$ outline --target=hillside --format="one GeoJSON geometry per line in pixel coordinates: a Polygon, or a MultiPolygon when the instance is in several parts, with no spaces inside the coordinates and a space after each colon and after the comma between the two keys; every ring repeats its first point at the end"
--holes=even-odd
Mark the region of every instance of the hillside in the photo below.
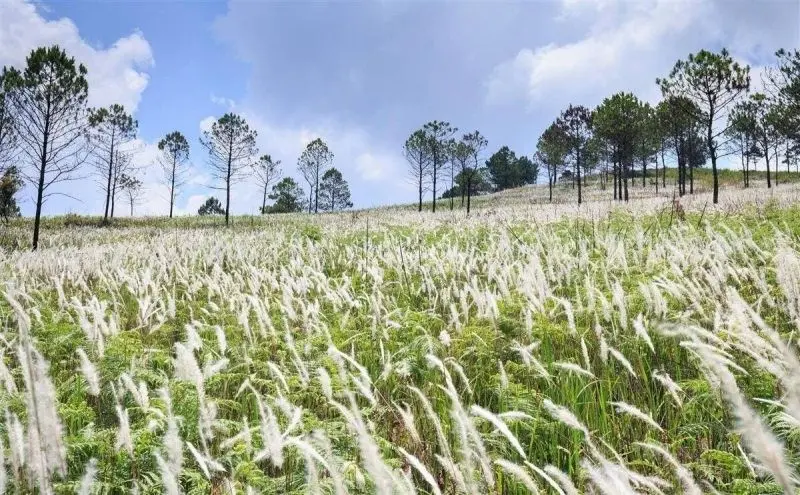
{"type": "MultiPolygon", "coordinates": [[[[792,378],[798,375],[796,348],[782,339],[797,331],[800,314],[800,183],[771,189],[727,187],[718,206],[703,191],[674,204],[669,191],[657,196],[637,187],[628,205],[608,200],[607,192],[589,187],[589,200],[579,208],[562,185],[555,204],[543,204],[540,185],[482,197],[468,219],[461,210],[421,214],[400,206],[324,216],[286,215],[236,218],[230,230],[211,218],[117,220],[107,229],[80,218],[48,218],[41,251],[12,251],[0,258],[5,297],[0,302],[5,342],[18,342],[29,352],[2,351],[0,403],[12,425],[25,423],[27,410],[38,408],[42,433],[56,453],[63,448],[66,474],[55,482],[56,493],[72,492],[89,462],[96,462],[102,492],[156,493],[179,481],[189,492],[307,493],[315,489],[356,493],[477,493],[584,492],[589,480],[608,479],[662,487],[665,493],[700,493],[711,487],[726,493],[780,493],[788,483],[748,468],[764,461],[763,452],[741,446],[768,443],[778,472],[788,472],[800,453],[792,378]],[[32,372],[38,406],[19,376],[32,372]]],[[[22,243],[29,230],[21,221],[4,232],[22,243]]],[[[12,437],[11,454],[24,447],[12,437]]]]}

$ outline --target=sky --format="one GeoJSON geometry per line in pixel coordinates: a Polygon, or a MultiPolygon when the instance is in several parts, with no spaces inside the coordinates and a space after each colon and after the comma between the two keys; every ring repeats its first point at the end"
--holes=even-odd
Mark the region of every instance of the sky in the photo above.
{"type": "MultiPolygon", "coordinates": [[[[800,0],[446,0],[181,1],[115,0],[27,2],[23,0],[0,0],[0,65],[23,66],[26,55],[37,46],[59,44],[88,68],[90,106],[124,105],[140,123],[134,158],[146,187],[142,202],[134,209],[137,215],[166,215],[169,197],[156,162],[158,140],[175,129],[186,135],[191,147],[189,179],[176,201],[178,214],[194,214],[209,195],[219,195],[198,137],[225,112],[239,113],[258,133],[259,150],[281,161],[282,172],[304,185],[295,165],[304,146],[317,136],[326,141],[335,156],[334,163],[350,184],[353,202],[358,209],[415,200],[401,148],[409,134],[430,120],[447,120],[463,134],[477,129],[489,139],[487,155],[506,144],[518,154],[532,155],[539,134],[570,103],[593,107],[615,92],[628,91],[654,103],[661,97],[654,79],[667,75],[675,61],[699,50],[728,48],[736,59],[751,66],[754,86],[777,48],[800,48],[800,0]]],[[[70,196],[53,195],[43,208],[46,215],[67,213],[102,214],[104,195],[87,166],[83,178],[58,187],[70,196]]],[[[261,191],[252,180],[233,187],[231,213],[255,213],[261,202],[261,191]]],[[[33,193],[28,187],[20,197],[23,214],[33,213],[33,193]]]]}

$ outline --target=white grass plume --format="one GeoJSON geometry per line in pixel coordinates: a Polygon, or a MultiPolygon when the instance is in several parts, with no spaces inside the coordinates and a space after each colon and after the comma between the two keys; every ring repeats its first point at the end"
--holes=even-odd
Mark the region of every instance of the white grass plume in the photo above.
{"type": "Polygon", "coordinates": [[[100,392],[100,387],[99,380],[95,366],[89,359],[85,352],[82,348],[78,348],[77,353],[80,359],[80,369],[87,383],[89,393],[94,396],[98,396],[100,392]]]}
{"type": "Polygon", "coordinates": [[[635,372],[631,364],[625,356],[619,351],[613,347],[609,346],[607,351],[621,364],[622,364],[632,377],[637,378],[639,377],[635,372]]]}
{"type": "Polygon", "coordinates": [[[634,331],[638,337],[645,341],[645,342],[653,353],[655,353],[654,346],[650,337],[644,325],[643,319],[643,315],[641,313],[634,319],[633,323],[634,331]]]}
{"type": "Polygon", "coordinates": [[[653,379],[662,385],[667,391],[679,407],[683,407],[683,402],[681,396],[683,392],[682,388],[665,372],[657,370],[653,370],[652,375],[653,379]]]}
{"type": "Polygon", "coordinates": [[[408,462],[416,469],[431,488],[433,495],[441,495],[442,493],[434,477],[417,457],[409,453],[401,447],[397,448],[405,457],[408,462]]]}
{"type": "Polygon", "coordinates": [[[161,473],[161,478],[165,495],[180,495],[181,493],[175,475],[172,471],[169,466],[159,454],[155,453],[155,457],[161,473]]]}
{"type": "Polygon", "coordinates": [[[116,410],[119,424],[117,430],[115,444],[115,448],[118,450],[123,449],[133,456],[133,445],[130,427],[128,410],[118,403],[116,405],[116,410]]]}
{"type": "Polygon", "coordinates": [[[489,411],[475,404],[474,404],[469,408],[473,415],[480,417],[488,421],[499,430],[501,434],[503,434],[509,442],[517,451],[522,458],[527,458],[527,457],[523,449],[515,435],[511,432],[507,425],[498,417],[489,411]]]}
{"type": "Polygon", "coordinates": [[[495,459],[494,463],[500,467],[505,471],[518,480],[534,495],[538,495],[539,491],[538,486],[535,482],[522,467],[517,464],[511,462],[504,459],[495,459]]]}
{"type": "Polygon", "coordinates": [[[591,378],[595,378],[595,375],[590,371],[581,367],[581,366],[575,363],[569,362],[553,362],[552,365],[563,370],[576,374],[580,376],[591,378]]]}
{"type": "Polygon", "coordinates": [[[663,431],[663,428],[653,419],[651,415],[644,412],[632,405],[621,401],[611,401],[610,404],[614,406],[617,412],[631,416],[644,422],[654,429],[659,431],[663,431]]]}
{"type": "Polygon", "coordinates": [[[571,428],[581,431],[587,439],[590,437],[588,429],[583,424],[570,410],[565,407],[557,405],[548,399],[543,399],[543,405],[545,409],[553,418],[571,428]]]}
{"type": "Polygon", "coordinates": [[[653,451],[659,454],[672,465],[675,470],[676,475],[683,486],[683,492],[687,495],[703,495],[702,491],[695,481],[690,471],[685,467],[662,446],[654,443],[650,443],[636,442],[636,445],[653,451]]]}
{"type": "Polygon", "coordinates": [[[94,484],[98,469],[97,468],[97,460],[93,458],[87,463],[77,494],[82,495],[90,495],[92,488],[94,484]]]}
{"type": "Polygon", "coordinates": [[[702,350],[701,355],[709,366],[719,379],[723,395],[727,400],[736,419],[737,430],[741,433],[746,446],[760,463],[773,474],[777,483],[781,485],[786,493],[794,493],[795,484],[791,469],[787,462],[783,444],[772,433],[757,414],[752,409],[742,395],[731,372],[709,355],[713,353],[702,350]]]}
{"type": "Polygon", "coordinates": [[[529,467],[533,471],[541,477],[560,495],[566,495],[564,491],[558,483],[548,474],[543,470],[537,466],[525,460],[525,465],[529,467]]]}

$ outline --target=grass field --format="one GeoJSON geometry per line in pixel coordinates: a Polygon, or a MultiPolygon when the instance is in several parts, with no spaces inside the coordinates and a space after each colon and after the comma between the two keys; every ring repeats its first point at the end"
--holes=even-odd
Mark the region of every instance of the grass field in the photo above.
{"type": "MultiPolygon", "coordinates": [[[[1,299],[0,394],[3,485],[15,493],[511,493],[796,493],[800,448],[800,359],[796,340],[800,321],[800,185],[785,183],[774,189],[725,187],[720,205],[711,205],[700,174],[698,193],[673,207],[672,192],[635,188],[630,204],[618,204],[594,187],[581,208],[567,200],[574,193],[560,186],[553,206],[539,201],[547,191],[537,186],[480,198],[468,219],[461,208],[432,215],[401,207],[318,216],[238,217],[228,230],[209,218],[120,220],[107,229],[82,218],[46,220],[41,251],[13,250],[0,255],[1,299]]],[[[7,244],[25,245],[29,225],[21,220],[2,231],[7,244]]]]}

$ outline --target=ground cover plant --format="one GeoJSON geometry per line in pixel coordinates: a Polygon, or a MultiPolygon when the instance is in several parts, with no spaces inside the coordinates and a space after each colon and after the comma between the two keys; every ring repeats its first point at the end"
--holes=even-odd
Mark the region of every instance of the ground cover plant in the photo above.
{"type": "MultiPolygon", "coordinates": [[[[278,215],[263,219],[232,218],[232,228],[216,229],[212,219],[189,219],[179,228],[164,220],[139,220],[108,228],[42,223],[49,230],[38,251],[6,250],[0,259],[0,383],[0,487],[13,493],[609,493],[796,493],[800,442],[800,354],[796,345],[800,308],[800,189],[789,183],[771,192],[731,189],[714,206],[702,191],[675,204],[669,196],[635,197],[625,206],[597,199],[589,188],[583,204],[539,204],[530,195],[547,193],[546,187],[512,190],[477,201],[472,216],[446,211],[435,216],[397,208],[314,216],[278,215]]],[[[24,243],[27,226],[11,224],[3,233],[24,243]]]]}

